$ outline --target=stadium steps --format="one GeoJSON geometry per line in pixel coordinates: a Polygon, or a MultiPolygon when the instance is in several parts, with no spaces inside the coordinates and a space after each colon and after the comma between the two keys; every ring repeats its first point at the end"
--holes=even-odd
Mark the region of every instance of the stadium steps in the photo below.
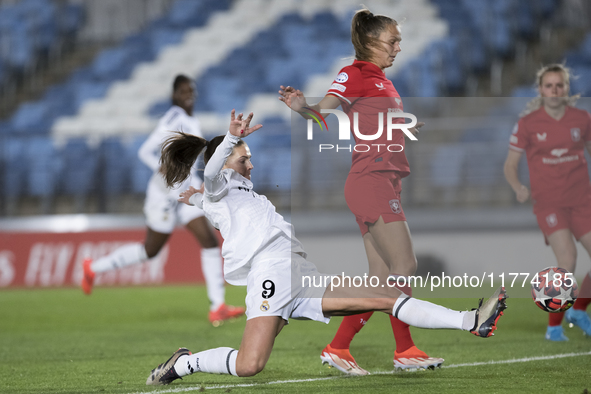
{"type": "MultiPolygon", "coordinates": [[[[235,49],[245,45],[258,33],[270,28],[282,15],[297,12],[304,18],[311,18],[318,13],[329,11],[343,19],[348,18],[359,5],[354,0],[340,1],[329,0],[297,2],[293,0],[269,3],[258,0],[238,0],[229,10],[216,13],[204,27],[188,31],[180,44],[166,47],[154,62],[142,64],[135,68],[130,78],[113,84],[103,99],[87,101],[76,116],[60,118],[53,126],[52,133],[55,137],[68,137],[90,132],[101,137],[123,133],[146,134],[154,127],[157,120],[148,116],[150,108],[156,102],[166,102],[170,94],[170,82],[177,73],[185,73],[197,79],[206,72],[208,68],[221,62],[235,49]],[[244,17],[252,21],[245,27],[238,22],[244,17]]],[[[419,54],[434,37],[440,37],[446,33],[446,24],[437,18],[435,10],[427,0],[415,1],[406,1],[386,3],[374,1],[367,4],[374,12],[401,16],[413,14],[421,15],[421,21],[414,21],[406,35],[406,54],[392,72],[404,66],[405,62],[419,54]]],[[[259,119],[278,115],[288,117],[289,113],[274,93],[254,94],[248,101],[245,108],[256,112],[259,119]]],[[[340,68],[352,60],[336,60],[328,73],[318,76],[311,76],[308,83],[302,86],[309,96],[323,95],[340,68]]],[[[205,132],[217,132],[227,126],[227,115],[209,112],[198,114],[205,132]]]]}
{"type": "Polygon", "coordinates": [[[234,2],[229,10],[218,12],[212,16],[204,27],[188,30],[180,44],[168,46],[160,53],[155,61],[141,64],[134,69],[129,79],[113,83],[105,98],[86,102],[77,115],[58,119],[51,130],[54,137],[68,137],[90,132],[102,136],[114,135],[124,133],[141,134],[150,133],[157,121],[146,116],[151,105],[155,102],[163,100],[170,96],[170,88],[171,82],[176,74],[183,73],[193,76],[198,76],[206,70],[208,66],[216,63],[227,55],[231,50],[244,44],[257,32],[270,26],[278,16],[296,7],[298,3],[293,0],[269,3],[261,0],[239,0],[234,2]],[[244,18],[248,20],[248,24],[243,23],[244,18]],[[103,122],[106,117],[109,121],[103,122]]]}

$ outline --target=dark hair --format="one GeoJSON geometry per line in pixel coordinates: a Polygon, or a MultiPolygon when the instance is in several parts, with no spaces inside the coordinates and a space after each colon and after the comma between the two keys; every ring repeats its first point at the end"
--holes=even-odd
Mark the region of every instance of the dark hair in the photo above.
{"type": "MultiPolygon", "coordinates": [[[[216,136],[210,142],[203,138],[181,132],[175,132],[173,135],[165,140],[162,146],[162,154],[160,160],[160,171],[164,176],[167,186],[171,187],[184,181],[189,177],[191,169],[201,152],[206,148],[204,155],[204,161],[206,165],[225,136],[216,136]]],[[[235,147],[244,145],[243,140],[239,140],[235,147]]]]}
{"type": "Polygon", "coordinates": [[[369,61],[372,55],[370,48],[378,46],[378,38],[381,33],[390,26],[394,26],[398,25],[397,21],[387,16],[381,15],[375,15],[367,9],[361,9],[354,14],[351,27],[351,38],[355,53],[356,60],[369,61]]]}
{"type": "Polygon", "coordinates": [[[173,83],[173,92],[176,92],[179,88],[181,84],[186,83],[191,83],[192,81],[192,79],[187,76],[183,74],[180,74],[176,76],[173,83]]]}

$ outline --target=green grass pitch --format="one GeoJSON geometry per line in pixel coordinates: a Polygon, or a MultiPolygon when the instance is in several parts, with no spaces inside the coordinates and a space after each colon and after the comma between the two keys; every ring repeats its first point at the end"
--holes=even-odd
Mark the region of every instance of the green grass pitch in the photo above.
{"type": "MultiPolygon", "coordinates": [[[[445,358],[444,368],[433,371],[391,373],[394,342],[387,315],[377,313],[354,340],[351,351],[360,365],[374,374],[364,377],[345,377],[339,371],[320,365],[319,353],[336,331],[341,318],[336,318],[328,325],[315,322],[292,321],[277,338],[274,350],[265,370],[255,377],[242,379],[223,375],[196,374],[164,387],[144,386],[150,370],[165,360],[181,345],[195,351],[222,346],[239,347],[245,318],[214,328],[207,321],[207,305],[205,287],[184,286],[178,287],[128,288],[97,288],[91,297],[84,296],[79,289],[0,290],[0,393],[133,393],[156,392],[233,392],[237,393],[294,392],[316,393],[321,392],[476,393],[581,393],[591,390],[591,338],[586,338],[578,328],[565,329],[570,341],[566,343],[551,343],[543,339],[548,316],[533,305],[531,299],[509,299],[506,314],[499,322],[499,329],[494,337],[483,340],[465,332],[412,329],[415,342],[429,354],[445,358]],[[477,365],[458,365],[522,359],[518,362],[477,365]],[[535,357],[575,354],[567,357],[540,359],[535,357]]],[[[438,299],[434,301],[455,309],[469,309],[477,305],[474,299],[438,299]]],[[[245,288],[227,287],[228,303],[243,305],[245,288]]]]}

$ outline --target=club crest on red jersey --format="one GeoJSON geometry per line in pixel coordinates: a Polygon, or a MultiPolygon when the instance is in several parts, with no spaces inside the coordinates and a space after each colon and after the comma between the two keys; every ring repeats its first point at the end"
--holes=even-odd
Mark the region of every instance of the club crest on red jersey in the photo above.
{"type": "Polygon", "coordinates": [[[342,72],[338,74],[335,80],[335,81],[339,83],[343,83],[347,81],[348,79],[348,75],[346,72],[342,72]]]}
{"type": "Polygon", "coordinates": [[[581,135],[580,129],[578,128],[571,128],[571,137],[574,143],[580,141],[581,135]]]}
{"type": "Polygon", "coordinates": [[[400,203],[401,202],[397,199],[393,199],[389,201],[389,204],[392,210],[395,214],[400,214],[402,211],[400,203]]]}
{"type": "Polygon", "coordinates": [[[556,214],[552,213],[546,217],[546,221],[549,227],[555,227],[558,223],[557,219],[556,214]]]}

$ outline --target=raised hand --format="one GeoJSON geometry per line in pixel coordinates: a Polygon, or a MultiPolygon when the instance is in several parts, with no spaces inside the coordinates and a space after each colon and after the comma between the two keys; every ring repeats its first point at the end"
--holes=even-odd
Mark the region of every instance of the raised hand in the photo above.
{"type": "Polygon", "coordinates": [[[308,106],[304,95],[301,91],[294,88],[290,86],[285,87],[282,85],[280,85],[281,90],[278,91],[280,95],[279,100],[285,103],[288,107],[297,112],[301,112],[303,108],[308,106]]]}
{"type": "Polygon", "coordinates": [[[419,129],[425,125],[425,123],[423,122],[418,122],[415,127],[414,127],[408,130],[415,136],[417,136],[419,133],[419,129]]]}
{"type": "Polygon", "coordinates": [[[254,115],[252,112],[245,118],[243,117],[243,113],[239,113],[237,117],[234,108],[231,112],[231,121],[230,125],[229,130],[231,134],[238,137],[243,138],[249,135],[263,126],[258,124],[250,128],[250,123],[254,115]]]}

